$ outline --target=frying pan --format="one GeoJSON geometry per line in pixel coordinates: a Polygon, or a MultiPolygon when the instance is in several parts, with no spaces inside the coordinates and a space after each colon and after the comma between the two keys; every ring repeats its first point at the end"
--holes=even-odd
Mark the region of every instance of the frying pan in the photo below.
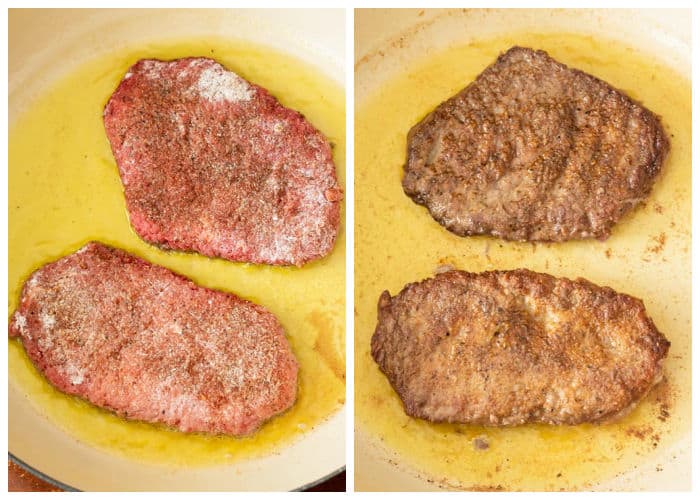
{"type": "MultiPolygon", "coordinates": [[[[344,87],[344,10],[213,10],[209,9],[175,10],[128,9],[112,10],[67,10],[11,10],[9,14],[9,114],[11,123],[31,100],[54,81],[82,63],[123,46],[156,41],[163,37],[188,39],[200,36],[232,37],[272,48],[311,64],[327,77],[344,87]]],[[[10,454],[17,462],[66,488],[89,490],[283,490],[303,489],[344,469],[344,409],[335,412],[295,441],[266,456],[214,467],[176,467],[139,462],[86,445],[58,428],[37,409],[13,380],[10,372],[8,403],[8,445],[10,454]]],[[[335,251],[345,243],[340,239],[335,251]]]]}
{"type": "MultiPolygon", "coordinates": [[[[507,243],[488,237],[460,238],[450,234],[401,193],[400,183],[406,132],[427,112],[465,86],[471,79],[446,84],[435,80],[420,67],[441,68],[442,76],[458,72],[458,60],[441,59],[430,66],[435,57],[456,47],[469,47],[460,53],[466,58],[485,50],[482,41],[522,33],[577,33],[589,38],[612,39],[652,58],[690,80],[690,12],[677,10],[423,9],[363,9],[355,11],[356,205],[355,270],[355,488],[359,491],[427,491],[456,488],[483,490],[526,489],[516,484],[500,483],[499,469],[467,484],[429,470],[423,457],[433,453],[456,427],[431,424],[406,417],[395,394],[370,357],[368,344],[376,321],[376,302],[383,288],[395,295],[404,284],[431,276],[440,264],[448,263],[472,272],[523,267],[571,278],[582,277],[642,297],[653,319],[673,342],[666,372],[678,382],[676,434],[617,476],[604,476],[585,485],[572,485],[571,489],[614,490],[685,490],[690,488],[690,312],[690,152],[675,141],[675,154],[685,158],[680,162],[671,161],[646,204],[622,221],[607,242],[575,242],[558,245],[535,245],[507,243]],[[379,136],[376,125],[364,125],[362,108],[367,103],[388,103],[385,116],[367,112],[367,123],[385,119],[403,126],[379,136]],[[662,230],[673,236],[674,244],[657,246],[654,242],[662,230]],[[375,422],[392,413],[394,425],[381,427],[375,422]],[[363,149],[363,135],[371,136],[375,149],[363,149]],[[365,235],[374,231],[383,235],[382,242],[365,235]],[[415,439],[418,431],[433,439],[415,439]]],[[[555,432],[541,426],[529,452],[533,463],[548,453],[555,432]]],[[[455,464],[452,470],[469,469],[480,457],[472,452],[443,457],[455,464]]],[[[656,99],[654,112],[664,114],[664,100],[656,99]]],[[[589,72],[595,72],[596,54],[591,54],[589,72]]],[[[534,489],[553,489],[551,485],[543,484],[534,489]]],[[[690,109],[690,93],[683,105],[690,109]]],[[[637,440],[632,429],[627,439],[637,440]]],[[[508,428],[501,433],[506,443],[508,428]]],[[[491,62],[499,53],[488,54],[491,62]]],[[[559,57],[567,57],[565,47],[559,57]]],[[[582,432],[597,432],[586,427],[582,432]]]]}

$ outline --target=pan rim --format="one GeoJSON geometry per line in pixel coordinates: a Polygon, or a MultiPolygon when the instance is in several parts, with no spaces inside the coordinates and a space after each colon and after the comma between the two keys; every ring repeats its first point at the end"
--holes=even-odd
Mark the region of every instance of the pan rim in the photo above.
{"type": "Polygon", "coordinates": [[[8,459],[15,464],[26,471],[36,476],[42,480],[62,490],[63,491],[76,492],[83,491],[62,482],[35,468],[15,455],[10,451],[8,451],[8,459]]]}
{"type": "MultiPolygon", "coordinates": [[[[28,472],[36,476],[42,480],[64,491],[71,492],[77,492],[84,491],[62,482],[35,468],[12,453],[13,452],[8,451],[8,459],[16,465],[28,472]]],[[[322,477],[293,489],[289,491],[298,492],[305,491],[341,473],[346,470],[346,464],[341,467],[336,469],[322,477]]]]}

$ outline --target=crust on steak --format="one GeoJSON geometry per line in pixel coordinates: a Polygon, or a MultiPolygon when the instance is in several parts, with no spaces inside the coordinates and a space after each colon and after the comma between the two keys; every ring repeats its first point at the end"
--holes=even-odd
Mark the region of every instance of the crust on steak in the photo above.
{"type": "Polygon", "coordinates": [[[556,424],[604,423],[620,417],[633,408],[661,378],[663,361],[670,344],[654,325],[640,300],[579,278],[575,281],[521,269],[510,271],[493,271],[477,274],[460,271],[448,271],[418,283],[409,284],[395,297],[383,291],[378,304],[378,323],[371,341],[372,356],[402,400],[407,415],[433,421],[499,426],[518,425],[533,422],[556,424]]]}
{"type": "Polygon", "coordinates": [[[669,142],[658,117],[638,103],[600,79],[555,61],[543,51],[514,47],[501,55],[467,87],[440,105],[409,131],[407,145],[407,156],[402,183],[405,193],[415,202],[426,207],[434,219],[449,230],[460,236],[485,234],[516,241],[562,241],[587,238],[607,239],[617,221],[649,195],[669,150],[669,142]]]}

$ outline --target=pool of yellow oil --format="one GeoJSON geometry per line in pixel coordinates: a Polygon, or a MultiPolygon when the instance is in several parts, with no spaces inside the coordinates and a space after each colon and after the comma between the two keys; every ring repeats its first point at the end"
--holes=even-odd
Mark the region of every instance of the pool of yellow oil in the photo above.
{"type": "Polygon", "coordinates": [[[9,135],[9,312],[14,311],[24,279],[39,266],[73,251],[89,240],[99,240],[129,251],[190,278],[201,285],[232,292],[266,306],[281,320],[300,365],[298,398],[292,409],[268,422],[251,437],[240,438],[185,434],[155,425],[127,421],[54,389],[31,365],[20,342],[9,339],[9,382],[30,399],[38,411],[81,442],[137,460],[183,466],[221,464],[272,453],[315,427],[345,404],[345,300],[345,247],[344,226],[330,256],[300,268],[248,265],[183,253],[162,251],[140,240],[129,225],[118,171],[103,129],[102,109],[129,66],[141,58],[169,59],[188,56],[211,56],[242,76],[266,88],[285,105],[300,111],[334,143],[334,156],[340,183],[345,186],[345,92],[321,71],[288,55],[263,47],[221,39],[200,39],[156,43],[143,47],[128,47],[80,66],[39,96],[12,122],[9,135]]]}
{"type": "Polygon", "coordinates": [[[607,481],[650,460],[657,452],[689,435],[691,384],[690,224],[691,202],[691,82],[647,55],[611,41],[570,34],[520,34],[451,48],[414,62],[356,104],[355,145],[355,267],[355,408],[357,428],[408,472],[446,487],[474,489],[539,490],[582,489],[607,481]],[[665,367],[666,381],[656,389],[627,417],[613,424],[560,427],[532,424],[513,428],[489,428],[466,425],[434,424],[406,416],[396,394],[370,357],[370,339],[376,324],[376,303],[383,289],[397,294],[405,284],[431,276],[442,263],[471,271],[525,267],[559,276],[582,277],[643,299],[651,318],[672,343],[665,367]],[[403,193],[401,186],[407,131],[434,107],[467,85],[500,53],[515,44],[547,50],[555,59],[605,79],[660,115],[671,140],[671,153],[647,203],[623,219],[606,242],[586,241],[552,244],[510,243],[487,237],[460,238],[444,229],[403,193]],[[472,439],[480,436],[489,442],[488,450],[476,450],[472,439]]]}

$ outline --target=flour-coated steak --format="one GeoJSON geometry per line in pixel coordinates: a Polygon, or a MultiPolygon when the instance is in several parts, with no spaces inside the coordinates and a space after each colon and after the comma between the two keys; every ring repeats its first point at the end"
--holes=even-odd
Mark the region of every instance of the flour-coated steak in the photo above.
{"type": "Polygon", "coordinates": [[[36,270],[24,285],[19,306],[10,320],[9,335],[20,338],[29,357],[50,383],[63,392],[80,397],[129,419],[165,424],[185,432],[243,435],[251,433],[265,421],[293,406],[297,390],[297,363],[280,324],[273,314],[262,307],[230,294],[201,287],[181,276],[122,251],[97,243],[90,243],[78,251],[36,270]]]}
{"type": "Polygon", "coordinates": [[[142,239],[166,248],[198,252],[204,255],[244,262],[299,265],[324,256],[332,250],[338,232],[341,191],[337,181],[330,145],[326,138],[299,113],[283,106],[265,89],[245,80],[213,60],[205,58],[188,58],[170,61],[140,60],[129,69],[104,109],[104,124],[120,173],[131,224],[142,239]]]}

